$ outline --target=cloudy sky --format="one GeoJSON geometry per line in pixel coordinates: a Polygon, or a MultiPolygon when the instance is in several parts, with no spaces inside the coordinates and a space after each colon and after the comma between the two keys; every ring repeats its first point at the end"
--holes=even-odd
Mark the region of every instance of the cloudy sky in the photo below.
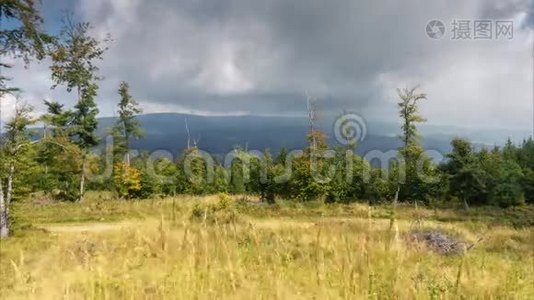
{"type": "MultiPolygon", "coordinates": [[[[98,98],[102,116],[112,116],[118,97],[116,91],[120,80],[128,81],[136,98],[141,102],[145,112],[183,112],[207,115],[258,114],[263,115],[304,115],[306,92],[316,99],[321,115],[335,115],[345,111],[355,112],[370,120],[396,120],[396,88],[419,84],[429,98],[420,108],[431,124],[492,128],[532,129],[533,43],[532,18],[529,14],[533,7],[529,0],[445,0],[439,1],[329,0],[97,0],[41,0],[46,30],[56,32],[60,26],[61,11],[71,10],[77,18],[93,23],[93,34],[101,39],[110,33],[114,40],[99,67],[104,78],[98,98]],[[453,39],[453,20],[488,20],[493,24],[491,40],[453,39]],[[435,18],[445,24],[445,35],[439,39],[430,39],[426,33],[427,23],[435,18]],[[513,38],[496,37],[496,21],[513,21],[513,38]]],[[[75,98],[60,88],[51,92],[47,61],[24,68],[19,62],[9,73],[14,84],[23,88],[25,99],[42,112],[42,99],[54,99],[71,106],[75,98]]],[[[4,115],[9,114],[14,101],[10,98],[2,100],[4,115]]]]}

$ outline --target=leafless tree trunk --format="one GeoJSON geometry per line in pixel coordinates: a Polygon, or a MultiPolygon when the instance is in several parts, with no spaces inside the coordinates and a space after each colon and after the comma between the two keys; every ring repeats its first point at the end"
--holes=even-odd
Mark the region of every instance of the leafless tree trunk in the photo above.
{"type": "Polygon", "coordinates": [[[1,179],[0,181],[0,239],[3,239],[8,238],[9,234],[9,209],[7,204],[5,201],[3,189],[1,179]]]}
{"type": "Polygon", "coordinates": [[[317,145],[316,140],[314,135],[314,129],[315,121],[317,120],[317,116],[316,107],[315,105],[309,96],[307,92],[306,94],[307,106],[308,115],[309,127],[309,133],[312,134],[311,149],[313,153],[316,149],[317,145]]]}
{"type": "Polygon", "coordinates": [[[463,197],[464,208],[467,212],[469,210],[469,206],[467,201],[465,197],[463,197]]]}
{"type": "Polygon", "coordinates": [[[126,129],[126,125],[127,124],[123,123],[124,129],[124,133],[126,149],[126,164],[128,168],[130,165],[130,154],[129,141],[129,137],[128,133],[126,129]]]}
{"type": "Polygon", "coordinates": [[[8,205],[11,203],[13,188],[13,183],[15,168],[13,161],[10,165],[9,170],[7,184],[6,200],[6,205],[8,205]]]}
{"type": "Polygon", "coordinates": [[[85,183],[85,176],[86,160],[85,155],[83,158],[81,170],[80,185],[80,190],[79,200],[81,203],[84,199],[85,183]]]}
{"type": "MultiPolygon", "coordinates": [[[[0,180],[0,239],[4,239],[9,237],[9,211],[8,206],[5,201],[2,182],[1,177],[0,180]]],[[[1,101],[0,104],[0,125],[1,123],[1,119],[2,115],[1,108],[1,101]]],[[[0,126],[0,139],[3,135],[2,130],[2,126],[0,126]]]]}
{"type": "Polygon", "coordinates": [[[191,139],[190,132],[188,124],[187,117],[183,120],[185,121],[185,125],[187,136],[187,148],[188,150],[192,147],[190,147],[190,143],[191,139]]]}

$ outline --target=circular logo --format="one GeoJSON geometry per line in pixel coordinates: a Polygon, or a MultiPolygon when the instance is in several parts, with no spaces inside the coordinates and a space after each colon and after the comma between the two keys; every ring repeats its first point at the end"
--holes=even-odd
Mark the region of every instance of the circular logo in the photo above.
{"type": "Polygon", "coordinates": [[[360,116],[353,113],[349,113],[341,116],[337,119],[334,125],[334,132],[336,140],[340,143],[346,145],[353,145],[364,140],[367,134],[367,128],[365,120],[360,116]]]}
{"type": "Polygon", "coordinates": [[[429,21],[426,27],[426,33],[429,38],[436,39],[440,39],[444,36],[445,32],[445,27],[443,22],[439,20],[433,20],[429,21]]]}

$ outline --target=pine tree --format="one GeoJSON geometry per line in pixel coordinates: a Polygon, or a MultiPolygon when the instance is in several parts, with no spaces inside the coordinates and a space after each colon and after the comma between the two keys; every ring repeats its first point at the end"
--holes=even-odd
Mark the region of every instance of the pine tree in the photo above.
{"type": "Polygon", "coordinates": [[[207,193],[209,189],[210,182],[208,182],[208,166],[197,147],[192,147],[185,150],[178,160],[178,169],[176,177],[177,179],[177,191],[183,193],[188,194],[199,195],[207,193]]]}
{"type": "Polygon", "coordinates": [[[324,155],[328,149],[327,138],[325,134],[321,131],[316,129],[310,129],[307,135],[308,146],[303,155],[293,160],[292,165],[292,175],[287,184],[288,197],[304,201],[323,199],[328,192],[329,186],[328,181],[332,179],[327,175],[329,167],[328,160],[324,155]]]}
{"type": "Polygon", "coordinates": [[[126,156],[126,164],[130,165],[129,144],[130,138],[138,138],[142,137],[142,132],[140,124],[135,116],[143,111],[139,106],[138,102],[130,95],[128,82],[121,82],[118,92],[121,98],[118,107],[118,117],[116,123],[112,129],[112,133],[114,138],[114,157],[123,160],[126,156]]]}
{"type": "Polygon", "coordinates": [[[79,147],[71,142],[71,134],[74,117],[73,111],[65,109],[63,105],[53,101],[43,101],[47,109],[47,113],[42,116],[41,120],[44,124],[44,130],[43,137],[37,146],[38,155],[36,161],[42,170],[37,174],[37,187],[41,190],[53,195],[54,197],[69,201],[79,199],[79,189],[75,187],[77,186],[78,176],[73,176],[80,173],[79,158],[81,152],[79,147]]]}
{"type": "Polygon", "coordinates": [[[486,182],[484,181],[485,175],[484,170],[480,167],[479,162],[473,151],[471,144],[467,140],[456,138],[451,142],[452,152],[447,155],[449,161],[440,167],[448,176],[450,194],[459,198],[463,201],[465,209],[469,209],[470,203],[480,203],[484,201],[483,199],[487,192],[486,182]]]}
{"type": "Polygon", "coordinates": [[[138,138],[142,136],[142,132],[138,121],[135,116],[142,111],[138,106],[138,102],[131,97],[129,90],[129,84],[123,81],[120,84],[118,92],[121,98],[118,104],[118,117],[111,131],[114,140],[113,153],[115,164],[113,172],[115,187],[121,196],[131,197],[133,193],[141,190],[140,180],[132,177],[140,177],[140,171],[130,165],[130,155],[129,142],[131,137],[138,138]],[[131,185],[134,181],[139,181],[139,184],[131,185]]]}
{"type": "Polygon", "coordinates": [[[245,164],[248,159],[246,152],[239,148],[234,149],[235,156],[230,166],[230,192],[234,194],[245,194],[247,190],[246,188],[246,184],[249,183],[249,169],[245,167],[245,164]]]}

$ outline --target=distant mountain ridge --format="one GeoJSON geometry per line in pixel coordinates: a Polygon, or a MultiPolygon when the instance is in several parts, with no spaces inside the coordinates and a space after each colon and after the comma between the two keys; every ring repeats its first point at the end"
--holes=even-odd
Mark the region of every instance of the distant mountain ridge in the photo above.
{"type": "MultiPolygon", "coordinates": [[[[186,117],[191,135],[191,142],[196,141],[200,149],[215,154],[223,154],[229,152],[237,146],[246,147],[250,150],[260,150],[269,149],[275,153],[281,148],[294,149],[302,149],[306,144],[306,133],[308,129],[307,119],[303,117],[255,116],[204,116],[175,113],[140,114],[138,118],[144,131],[144,137],[138,140],[132,140],[130,145],[133,149],[149,151],[162,150],[177,154],[187,147],[187,135],[185,127],[186,117]]],[[[455,136],[463,135],[477,142],[489,145],[502,144],[506,141],[507,135],[517,139],[524,133],[504,130],[498,132],[429,125],[425,124],[421,126],[423,134],[423,142],[426,148],[444,153],[450,151],[450,140],[455,136]]],[[[365,139],[357,145],[356,152],[362,155],[372,150],[388,151],[397,149],[402,145],[397,137],[399,133],[399,125],[392,123],[370,122],[367,126],[368,133],[365,139]]],[[[333,128],[326,119],[317,125],[328,135],[328,142],[332,145],[336,145],[333,128]]],[[[99,131],[101,135],[106,135],[106,128],[111,127],[115,119],[110,117],[99,118],[99,131]]]]}

